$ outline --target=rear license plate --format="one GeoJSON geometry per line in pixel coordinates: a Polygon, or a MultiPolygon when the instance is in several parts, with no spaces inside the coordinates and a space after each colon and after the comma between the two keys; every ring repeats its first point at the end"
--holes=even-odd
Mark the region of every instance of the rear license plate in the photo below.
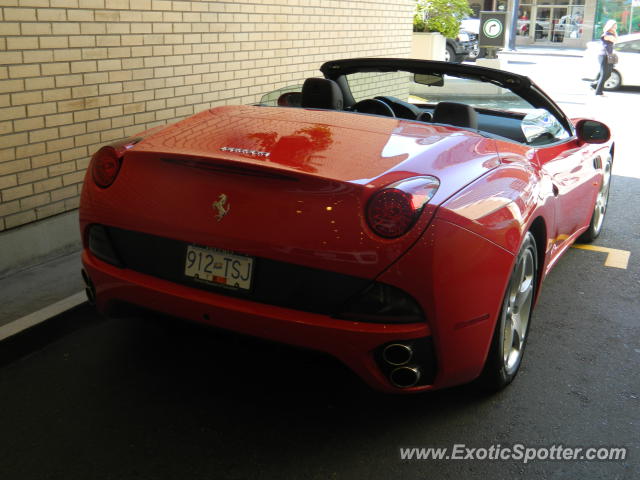
{"type": "Polygon", "coordinates": [[[185,276],[201,281],[226,287],[245,290],[249,290],[251,287],[253,264],[253,258],[230,253],[191,245],[187,247],[185,262],[185,276]]]}

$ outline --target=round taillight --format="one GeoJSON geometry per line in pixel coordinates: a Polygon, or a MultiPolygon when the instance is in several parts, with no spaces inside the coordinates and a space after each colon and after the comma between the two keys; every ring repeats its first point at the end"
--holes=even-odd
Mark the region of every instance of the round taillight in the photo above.
{"type": "Polygon", "coordinates": [[[92,175],[94,180],[97,185],[103,188],[109,187],[114,181],[118,174],[120,167],[120,158],[116,150],[112,146],[107,146],[99,149],[94,155],[92,159],[92,175]]]}
{"type": "Polygon", "coordinates": [[[394,238],[402,235],[407,232],[415,220],[416,214],[413,204],[411,195],[395,188],[388,188],[375,194],[368,204],[367,218],[370,226],[378,235],[388,238],[394,238]]]}
{"type": "Polygon", "coordinates": [[[366,215],[369,226],[377,234],[386,238],[395,238],[403,235],[408,232],[417,219],[425,204],[433,197],[439,186],[439,181],[434,177],[426,176],[413,177],[394,183],[374,194],[368,202],[366,215]]]}

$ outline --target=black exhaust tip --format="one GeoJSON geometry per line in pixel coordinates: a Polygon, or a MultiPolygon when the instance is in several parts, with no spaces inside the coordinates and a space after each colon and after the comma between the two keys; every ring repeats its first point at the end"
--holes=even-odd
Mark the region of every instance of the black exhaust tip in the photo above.
{"type": "Polygon", "coordinates": [[[390,375],[390,380],[395,387],[402,388],[407,388],[415,386],[419,382],[420,378],[420,368],[413,366],[400,366],[392,371],[390,375]]]}
{"type": "Polygon", "coordinates": [[[413,352],[412,348],[408,345],[403,344],[399,343],[393,343],[395,344],[390,344],[385,347],[382,353],[382,357],[384,361],[390,365],[395,366],[399,366],[404,365],[410,362],[413,356],[413,352]]]}

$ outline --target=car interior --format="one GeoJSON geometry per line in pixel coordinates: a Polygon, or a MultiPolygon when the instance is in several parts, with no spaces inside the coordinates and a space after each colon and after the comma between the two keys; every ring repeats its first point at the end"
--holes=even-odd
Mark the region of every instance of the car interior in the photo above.
{"type": "Polygon", "coordinates": [[[330,79],[322,78],[307,78],[303,84],[301,94],[284,93],[278,100],[278,105],[285,106],[343,111],[405,119],[416,121],[448,125],[470,129],[481,133],[499,136],[504,139],[522,143],[527,143],[522,127],[522,121],[524,114],[513,112],[507,112],[485,109],[478,109],[464,103],[448,101],[441,101],[434,105],[409,103],[398,98],[390,96],[380,96],[359,101],[350,106],[345,106],[344,96],[338,83],[330,79]]]}

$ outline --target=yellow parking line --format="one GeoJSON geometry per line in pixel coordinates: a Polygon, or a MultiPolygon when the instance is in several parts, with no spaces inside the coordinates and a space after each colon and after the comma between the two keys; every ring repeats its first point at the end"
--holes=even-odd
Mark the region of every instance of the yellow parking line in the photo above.
{"type": "Polygon", "coordinates": [[[575,244],[571,247],[586,250],[606,253],[608,254],[605,262],[605,266],[610,267],[623,269],[627,269],[630,256],[630,252],[627,251],[592,245],[575,244]]]}

